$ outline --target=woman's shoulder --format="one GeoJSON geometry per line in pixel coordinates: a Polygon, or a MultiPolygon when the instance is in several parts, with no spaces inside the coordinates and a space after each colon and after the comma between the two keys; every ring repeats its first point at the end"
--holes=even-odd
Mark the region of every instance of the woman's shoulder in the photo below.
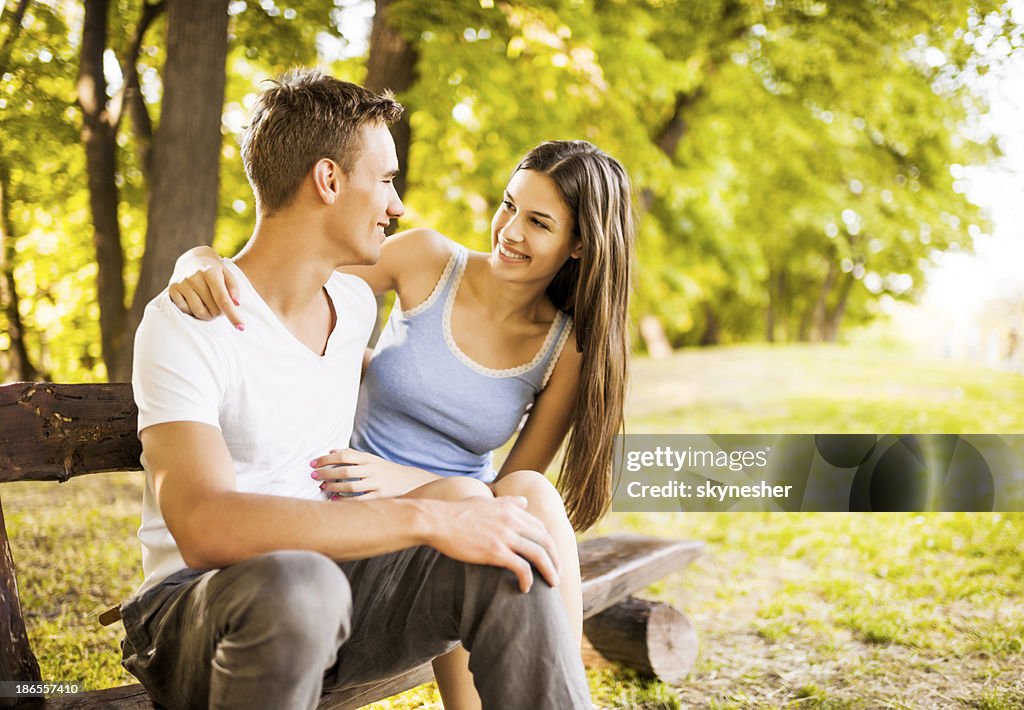
{"type": "Polygon", "coordinates": [[[425,228],[415,228],[398,233],[388,238],[382,248],[382,253],[386,252],[388,257],[397,263],[414,265],[421,269],[435,263],[445,264],[458,246],[454,241],[437,231],[425,228]]]}
{"type": "Polygon", "coordinates": [[[457,243],[435,230],[421,228],[405,231],[388,238],[382,251],[382,259],[386,248],[386,256],[396,277],[397,291],[404,308],[412,308],[426,300],[435,289],[452,256],[459,247],[457,243]]]}

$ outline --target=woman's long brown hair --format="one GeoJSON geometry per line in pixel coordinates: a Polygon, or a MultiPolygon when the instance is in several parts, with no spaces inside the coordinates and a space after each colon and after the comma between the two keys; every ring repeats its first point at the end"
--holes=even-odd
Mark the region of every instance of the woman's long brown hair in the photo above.
{"type": "Polygon", "coordinates": [[[631,262],[635,228],[629,179],[620,163],[586,141],[553,141],[540,144],[526,155],[516,169],[529,169],[549,176],[557,185],[563,200],[575,218],[574,231],[582,246],[579,259],[569,259],[546,290],[551,302],[574,318],[576,347],[582,354],[582,365],[571,430],[557,484],[563,496],[570,521],[576,530],[588,529],[603,516],[611,504],[613,443],[615,434],[623,430],[623,410],[628,373],[628,305],[630,290],[631,262]]]}

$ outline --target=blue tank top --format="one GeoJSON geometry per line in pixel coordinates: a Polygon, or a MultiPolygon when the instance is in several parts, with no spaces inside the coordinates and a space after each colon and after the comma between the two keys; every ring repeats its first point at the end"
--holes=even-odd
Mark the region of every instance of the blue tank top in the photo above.
{"type": "Polygon", "coordinates": [[[476,363],[460,350],[451,335],[451,308],[469,256],[466,248],[457,245],[431,295],[421,304],[404,312],[397,301],[379,340],[361,385],[351,443],[351,447],[443,476],[466,475],[489,483],[497,476],[492,464],[492,451],[510,439],[539,391],[544,388],[571,327],[571,317],[559,311],[540,350],[530,362],[513,368],[495,370],[476,363]]]}

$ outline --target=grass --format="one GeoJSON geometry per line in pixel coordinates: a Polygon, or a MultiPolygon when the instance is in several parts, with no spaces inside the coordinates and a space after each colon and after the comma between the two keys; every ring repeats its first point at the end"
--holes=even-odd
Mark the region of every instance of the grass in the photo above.
{"type": "Polygon", "coordinates": [[[1024,392],[1024,379],[1018,374],[943,360],[909,360],[903,351],[822,344],[801,346],[746,345],[681,352],[665,360],[638,359],[632,366],[632,392],[627,407],[627,432],[634,433],[1024,433],[1024,414],[1020,405],[1024,392]]]}
{"type": "Polygon", "coordinates": [[[975,707],[986,697],[1024,691],[1022,639],[1024,561],[1019,544],[1024,534],[1024,515],[1016,514],[739,514],[613,514],[598,531],[622,530],[705,539],[711,550],[684,574],[667,579],[652,594],[686,611],[702,634],[703,655],[688,684],[676,691],[682,707],[913,707],[975,707]]]}
{"type": "MultiPolygon", "coordinates": [[[[663,580],[645,592],[688,613],[701,635],[701,658],[687,682],[676,688],[611,667],[588,670],[594,701],[601,708],[970,708],[1000,710],[1024,707],[1024,514],[948,514],[612,513],[588,536],[624,531],[702,539],[709,550],[686,571],[663,580]]],[[[1024,433],[1024,377],[945,362],[907,362],[891,352],[829,346],[741,347],[685,352],[663,361],[640,360],[635,363],[627,426],[631,433],[942,432],[969,433],[1024,433]]],[[[118,664],[120,624],[104,630],[95,623],[96,613],[129,594],[141,580],[136,530],[142,477],[134,474],[114,474],[71,481],[57,490],[55,484],[14,484],[3,487],[3,499],[30,635],[46,679],[83,681],[88,688],[132,682],[118,664]]],[[[426,685],[373,708],[440,708],[435,687],[426,685]]]]}

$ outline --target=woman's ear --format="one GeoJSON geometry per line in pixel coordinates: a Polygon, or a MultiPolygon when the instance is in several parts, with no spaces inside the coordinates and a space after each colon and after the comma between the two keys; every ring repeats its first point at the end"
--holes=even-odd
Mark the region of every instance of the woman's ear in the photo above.
{"type": "Polygon", "coordinates": [[[570,254],[570,258],[579,259],[581,255],[582,251],[583,245],[581,240],[576,240],[576,244],[571,253],[570,254]]]}
{"type": "Polygon", "coordinates": [[[321,200],[327,205],[333,205],[340,195],[341,184],[341,169],[333,160],[323,158],[314,165],[313,172],[314,185],[321,200]]]}

